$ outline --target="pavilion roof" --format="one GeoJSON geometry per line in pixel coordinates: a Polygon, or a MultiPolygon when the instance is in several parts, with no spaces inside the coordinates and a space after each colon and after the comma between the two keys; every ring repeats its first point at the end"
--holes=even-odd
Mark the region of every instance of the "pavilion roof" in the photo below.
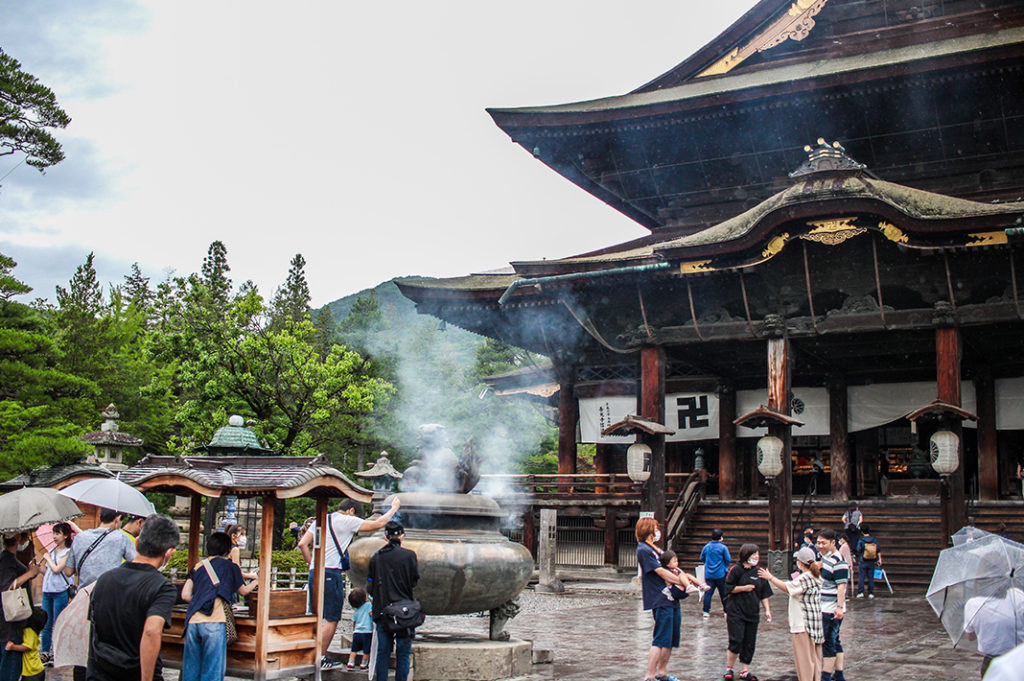
{"type": "Polygon", "coordinates": [[[198,493],[214,498],[222,495],[251,496],[269,494],[282,498],[305,496],[346,496],[365,502],[371,501],[372,492],[356,484],[330,465],[325,457],[255,456],[166,456],[148,455],[136,465],[120,473],[119,479],[131,485],[149,490],[174,492],[178,494],[198,493]]]}
{"type": "Polygon", "coordinates": [[[0,483],[0,491],[10,491],[24,487],[52,487],[72,477],[79,476],[114,477],[113,473],[107,469],[97,464],[78,463],[64,466],[51,466],[38,468],[0,483]]]}

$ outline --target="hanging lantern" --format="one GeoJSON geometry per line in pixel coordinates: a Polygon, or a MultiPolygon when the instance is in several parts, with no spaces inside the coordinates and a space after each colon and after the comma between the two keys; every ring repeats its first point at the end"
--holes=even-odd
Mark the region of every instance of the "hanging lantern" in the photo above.
{"type": "Polygon", "coordinates": [[[651,456],[652,450],[648,445],[641,443],[635,443],[628,448],[627,453],[627,473],[631,480],[638,483],[646,482],[649,479],[651,470],[651,456]]]}
{"type": "Polygon", "coordinates": [[[759,439],[757,443],[757,466],[760,473],[766,478],[771,479],[780,474],[783,470],[782,455],[784,444],[780,438],[772,436],[766,436],[759,439]]]}
{"type": "Polygon", "coordinates": [[[930,462],[935,471],[943,476],[949,475],[956,471],[959,466],[959,452],[960,444],[958,436],[950,431],[940,430],[931,435],[930,442],[930,462]]]}

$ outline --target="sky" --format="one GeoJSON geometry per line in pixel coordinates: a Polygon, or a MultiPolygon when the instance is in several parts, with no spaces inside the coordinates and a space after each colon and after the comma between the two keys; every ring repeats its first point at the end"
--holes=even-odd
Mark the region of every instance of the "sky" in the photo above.
{"type": "Polygon", "coordinates": [[[678,64],[740,17],[755,0],[675,1],[534,0],[506,3],[472,0],[360,3],[331,0],[266,1],[190,0],[0,0],[0,47],[52,90],[73,123],[55,133],[68,158],[42,174],[15,156],[0,156],[0,251],[19,261],[14,275],[36,289],[29,297],[54,297],[54,285],[64,285],[92,250],[101,282],[119,284],[134,261],[151,280],[198,271],[211,241],[224,241],[234,282],[254,281],[267,298],[284,281],[292,256],[302,253],[315,307],[398,276],[450,277],[504,267],[511,261],[562,257],[633,239],[647,231],[535,160],[494,125],[484,108],[555,104],[627,93],[678,64]]]}

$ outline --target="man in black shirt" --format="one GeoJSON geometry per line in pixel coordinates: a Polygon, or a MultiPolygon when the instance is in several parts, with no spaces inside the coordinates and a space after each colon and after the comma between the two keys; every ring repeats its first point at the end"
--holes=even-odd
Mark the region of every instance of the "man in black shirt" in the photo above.
{"type": "Polygon", "coordinates": [[[417,558],[415,552],[401,547],[401,542],[405,535],[404,527],[396,521],[389,521],[385,528],[385,536],[389,543],[371,557],[368,572],[368,584],[373,601],[372,616],[377,625],[375,633],[378,647],[374,678],[378,681],[387,681],[389,660],[392,648],[395,647],[396,661],[395,681],[406,681],[409,673],[411,651],[414,629],[407,629],[397,632],[387,632],[382,625],[384,608],[400,600],[414,600],[413,590],[419,579],[417,558]]]}
{"type": "Polygon", "coordinates": [[[162,664],[159,658],[162,630],[170,625],[172,609],[177,597],[176,589],[160,572],[175,550],[179,541],[179,529],[169,516],[155,514],[147,518],[137,542],[137,555],[135,559],[100,576],[91,595],[90,618],[93,625],[87,671],[87,681],[162,681],[162,664]]]}

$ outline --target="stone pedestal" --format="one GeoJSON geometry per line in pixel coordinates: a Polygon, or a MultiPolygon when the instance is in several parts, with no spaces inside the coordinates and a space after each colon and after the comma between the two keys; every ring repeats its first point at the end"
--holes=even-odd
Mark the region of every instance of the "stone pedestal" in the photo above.
{"type": "Polygon", "coordinates": [[[533,642],[512,639],[507,641],[492,641],[482,636],[435,634],[425,634],[417,636],[412,648],[413,681],[456,681],[470,679],[477,681],[492,681],[529,674],[532,668],[533,654],[533,642]]]}

